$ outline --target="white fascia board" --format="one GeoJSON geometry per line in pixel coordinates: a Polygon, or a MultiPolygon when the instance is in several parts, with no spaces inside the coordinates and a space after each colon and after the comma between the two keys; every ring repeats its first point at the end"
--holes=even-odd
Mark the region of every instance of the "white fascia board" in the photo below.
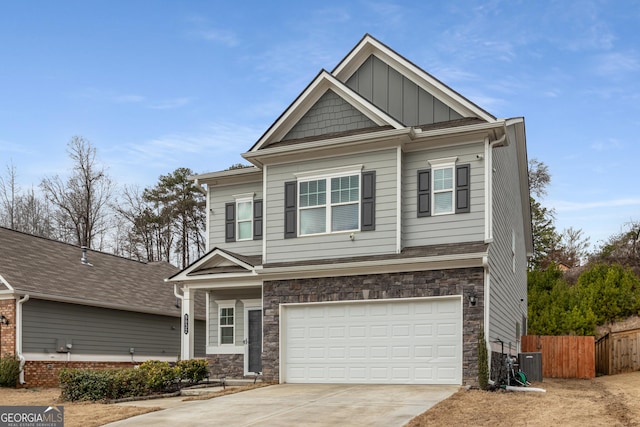
{"type": "Polygon", "coordinates": [[[398,54],[372,37],[367,34],[360,43],[334,70],[332,74],[342,81],[347,81],[369,56],[373,54],[399,72],[465,117],[474,116],[491,122],[496,120],[496,118],[423,70],[398,54]]]}
{"type": "Polygon", "coordinates": [[[520,117],[506,120],[506,126],[514,126],[516,138],[515,144],[516,144],[521,197],[525,243],[528,257],[533,255],[533,249],[531,211],[529,186],[528,163],[526,140],[526,134],[524,118],[520,117]]]}
{"type": "Polygon", "coordinates": [[[1,275],[0,276],[0,283],[4,284],[7,288],[9,291],[13,291],[14,289],[5,278],[1,275]]]}
{"type": "MultiPolygon", "coordinates": [[[[199,259],[189,266],[173,276],[172,276],[163,280],[170,283],[194,280],[199,276],[188,276],[194,271],[208,263],[214,258],[219,256],[226,259],[234,264],[246,269],[249,274],[252,274],[254,267],[236,258],[217,248],[213,250],[213,251],[199,259]]],[[[226,273],[230,275],[236,275],[237,273],[226,273]]],[[[240,273],[242,275],[246,275],[247,273],[240,273]]],[[[218,276],[222,277],[222,275],[216,275],[218,276]]]]}
{"type": "Polygon", "coordinates": [[[270,141],[279,141],[308,111],[320,98],[329,89],[331,89],[379,126],[390,125],[397,129],[405,127],[403,125],[356,93],[326,71],[324,69],[285,112],[260,139],[250,152],[254,152],[260,150],[263,145],[270,141]]]}
{"type": "Polygon", "coordinates": [[[213,172],[190,176],[187,178],[196,182],[209,185],[226,185],[247,182],[259,182],[262,178],[262,172],[260,168],[253,166],[253,167],[213,172]]]}
{"type": "Polygon", "coordinates": [[[345,276],[367,274],[378,274],[408,271],[419,271],[478,267],[482,267],[486,264],[487,252],[447,255],[399,259],[377,260],[331,264],[321,264],[271,268],[257,268],[259,276],[265,280],[273,280],[289,278],[296,278],[345,276]]]}

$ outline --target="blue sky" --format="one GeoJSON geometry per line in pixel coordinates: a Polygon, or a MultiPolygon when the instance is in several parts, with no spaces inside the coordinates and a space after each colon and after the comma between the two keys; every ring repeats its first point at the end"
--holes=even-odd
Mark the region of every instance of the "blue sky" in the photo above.
{"type": "Polygon", "coordinates": [[[581,228],[595,246],[620,230],[627,221],[640,220],[640,192],[636,175],[640,156],[640,1],[395,1],[249,2],[185,1],[40,1],[0,2],[0,174],[5,176],[7,164],[15,165],[21,185],[36,187],[44,176],[64,175],[70,166],[65,146],[74,134],[87,138],[98,149],[98,157],[116,183],[154,186],[159,176],[185,166],[199,173],[220,170],[243,160],[239,155],[250,147],[323,67],[330,71],[367,32],[499,118],[525,116],[529,157],[548,164],[553,179],[542,204],[555,209],[557,229],[581,228]]]}

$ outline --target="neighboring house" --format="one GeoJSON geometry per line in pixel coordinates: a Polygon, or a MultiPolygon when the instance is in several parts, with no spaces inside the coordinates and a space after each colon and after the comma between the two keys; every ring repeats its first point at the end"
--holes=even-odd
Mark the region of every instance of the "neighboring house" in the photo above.
{"type": "MultiPolygon", "coordinates": [[[[527,323],[527,260],[532,244],[524,119],[498,119],[367,34],[332,72],[322,70],[243,157],[254,166],[198,175],[192,178],[207,189],[208,254],[169,279],[184,295],[183,313],[191,315],[193,291],[206,291],[207,315],[206,353],[214,368],[228,375],[246,375],[261,372],[265,379],[293,383],[399,383],[474,384],[477,380],[477,350],[479,333],[484,326],[489,348],[500,351],[499,339],[516,350],[527,323]]],[[[192,335],[183,335],[182,358],[192,357],[194,347],[192,335]]]]}
{"type": "MultiPolygon", "coordinates": [[[[129,366],[149,359],[169,361],[176,361],[180,353],[181,315],[179,300],[164,283],[164,279],[179,270],[166,262],[144,263],[43,238],[0,227],[0,314],[7,320],[0,327],[0,356],[16,355],[26,362],[21,380],[30,386],[57,385],[57,372],[64,367],[110,367],[129,366]]],[[[194,356],[204,356],[204,321],[197,320],[194,356]]],[[[204,309],[203,305],[199,313],[203,319],[204,309]]]]}

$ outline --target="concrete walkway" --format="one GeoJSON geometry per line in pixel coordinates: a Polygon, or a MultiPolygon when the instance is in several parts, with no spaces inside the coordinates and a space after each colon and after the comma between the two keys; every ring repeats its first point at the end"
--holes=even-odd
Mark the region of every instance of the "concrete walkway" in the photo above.
{"type": "MultiPolygon", "coordinates": [[[[148,426],[161,427],[215,425],[222,425],[226,427],[264,425],[273,426],[335,426],[400,427],[438,402],[447,398],[458,390],[460,386],[418,385],[388,385],[282,384],[252,390],[207,400],[183,402],[177,398],[164,410],[146,414],[109,424],[110,427],[130,426],[141,427],[148,426]]],[[[148,403],[163,407],[162,403],[157,400],[148,403]]],[[[135,405],[136,401],[127,404],[135,405]]]]}

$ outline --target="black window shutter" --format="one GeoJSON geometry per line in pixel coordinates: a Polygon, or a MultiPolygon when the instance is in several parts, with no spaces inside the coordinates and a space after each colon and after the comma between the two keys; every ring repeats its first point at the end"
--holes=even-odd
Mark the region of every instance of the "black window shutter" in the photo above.
{"type": "Polygon", "coordinates": [[[235,201],[231,203],[225,203],[225,242],[235,242],[235,205],[236,207],[235,201]]]}
{"type": "Polygon", "coordinates": [[[361,203],[361,231],[371,231],[375,230],[375,198],[376,176],[375,171],[362,172],[361,203]]]}
{"type": "Polygon", "coordinates": [[[297,181],[291,181],[289,182],[285,182],[285,198],[284,202],[285,206],[284,213],[284,227],[285,231],[284,236],[286,238],[295,238],[297,235],[297,185],[297,181]]]}
{"type": "Polygon", "coordinates": [[[262,240],[263,234],[262,236],[263,230],[263,201],[260,199],[253,201],[253,240],[262,240]]]}
{"type": "Polygon", "coordinates": [[[469,163],[464,165],[458,165],[456,168],[456,182],[455,201],[456,205],[455,213],[466,213],[470,212],[470,167],[469,163]]]}
{"type": "Polygon", "coordinates": [[[418,170],[417,175],[417,217],[426,217],[431,216],[430,201],[431,203],[430,194],[430,187],[431,181],[430,177],[431,171],[429,168],[424,170],[418,170]]]}

